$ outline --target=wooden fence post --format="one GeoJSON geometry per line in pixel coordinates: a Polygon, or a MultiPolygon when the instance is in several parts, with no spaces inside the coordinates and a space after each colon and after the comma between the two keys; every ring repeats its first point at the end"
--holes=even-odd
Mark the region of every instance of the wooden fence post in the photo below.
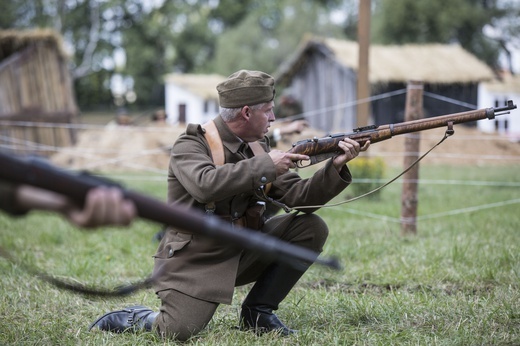
{"type": "MultiPolygon", "coordinates": [[[[403,175],[403,184],[401,202],[401,236],[417,234],[416,220],[418,201],[418,190],[419,164],[417,164],[403,175]]],[[[407,90],[405,112],[405,121],[411,121],[423,118],[423,86],[422,82],[416,81],[410,81],[407,86],[407,90]]],[[[408,168],[419,157],[420,137],[420,132],[405,135],[405,141],[404,150],[405,154],[404,161],[404,169],[408,168]]]]}
{"type": "MultiPolygon", "coordinates": [[[[371,9],[371,0],[359,0],[358,37],[358,69],[357,92],[357,100],[366,99],[370,97],[369,68],[370,33],[371,9]]],[[[370,116],[370,103],[365,101],[357,104],[357,127],[365,126],[369,124],[370,116]]]]}

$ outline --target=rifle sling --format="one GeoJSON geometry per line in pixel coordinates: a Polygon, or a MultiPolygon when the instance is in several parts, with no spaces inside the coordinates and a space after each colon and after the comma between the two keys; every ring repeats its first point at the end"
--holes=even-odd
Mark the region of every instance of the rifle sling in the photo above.
{"type": "Polygon", "coordinates": [[[102,297],[106,298],[113,297],[120,297],[132,294],[139,290],[151,287],[153,282],[156,279],[151,275],[144,279],[125,285],[120,285],[110,289],[108,288],[100,288],[92,286],[88,286],[77,282],[77,280],[71,281],[54,277],[32,266],[26,264],[14,257],[4,248],[0,246],[0,257],[2,257],[13,264],[19,267],[28,273],[40,279],[61,289],[65,289],[72,292],[81,294],[90,298],[97,297],[102,297]]]}
{"type": "Polygon", "coordinates": [[[332,204],[323,205],[305,206],[298,206],[291,208],[294,209],[317,208],[338,206],[344,204],[360,199],[376,192],[382,189],[395,181],[401,177],[411,169],[417,164],[432,151],[442,143],[449,137],[454,134],[453,122],[448,122],[446,131],[442,139],[436,144],[426,152],[417,159],[403,171],[395,177],[389,181],[382,185],[366,193],[344,201],[332,204]]]}

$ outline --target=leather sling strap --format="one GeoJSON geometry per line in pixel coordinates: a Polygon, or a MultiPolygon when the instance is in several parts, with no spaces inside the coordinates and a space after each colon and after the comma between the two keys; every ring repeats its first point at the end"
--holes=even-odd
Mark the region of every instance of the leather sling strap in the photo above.
{"type": "Polygon", "coordinates": [[[210,121],[201,126],[205,129],[204,135],[209,145],[211,154],[215,165],[223,165],[225,162],[224,149],[223,144],[215,124],[211,119],[210,121]]]}
{"type": "MultiPolygon", "coordinates": [[[[204,134],[206,139],[208,142],[213,160],[216,165],[224,165],[225,161],[224,151],[223,144],[215,124],[213,121],[210,121],[201,126],[204,128],[205,132],[204,134]]],[[[258,142],[247,142],[252,151],[255,156],[260,155],[266,153],[258,142]]]]}
{"type": "MultiPolygon", "coordinates": [[[[211,120],[201,126],[205,130],[204,135],[209,145],[212,158],[215,165],[223,165],[225,162],[224,147],[220,136],[217,128],[213,120],[211,120]]],[[[252,151],[255,156],[260,155],[265,153],[264,149],[261,146],[258,142],[247,142],[252,151]]],[[[264,188],[265,194],[267,194],[271,187],[271,183],[268,183],[264,188]]]]}

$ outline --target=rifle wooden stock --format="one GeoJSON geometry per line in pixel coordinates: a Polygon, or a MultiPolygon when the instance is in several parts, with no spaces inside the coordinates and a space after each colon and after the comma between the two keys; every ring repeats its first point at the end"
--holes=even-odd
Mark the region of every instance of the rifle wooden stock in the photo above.
{"type": "Polygon", "coordinates": [[[0,179],[11,183],[30,185],[61,194],[66,196],[80,205],[84,204],[85,197],[90,189],[101,186],[115,186],[120,188],[127,199],[132,200],[136,207],[139,217],[210,237],[227,244],[262,253],[265,257],[297,267],[301,266],[301,262],[317,263],[336,269],[340,268],[339,262],[335,259],[327,259],[319,258],[317,253],[308,249],[297,246],[260,232],[244,229],[235,228],[230,224],[216,217],[210,217],[205,214],[194,209],[179,205],[170,205],[154,198],[126,189],[114,182],[87,174],[75,174],[55,167],[40,159],[22,159],[6,153],[0,152],[0,179]]]}
{"type": "MultiPolygon", "coordinates": [[[[358,142],[362,146],[368,141],[375,143],[389,139],[394,136],[431,129],[447,126],[450,124],[457,124],[475,121],[487,118],[492,120],[496,116],[513,109],[517,108],[510,99],[505,107],[493,108],[488,108],[445,115],[399,123],[382,125],[377,127],[375,125],[363,127],[356,129],[351,133],[340,133],[321,138],[306,139],[295,143],[288,152],[306,155],[310,157],[310,165],[317,163],[334,156],[338,153],[338,143],[345,138],[349,138],[358,142]]],[[[307,167],[305,166],[299,165],[299,167],[307,167]]]]}

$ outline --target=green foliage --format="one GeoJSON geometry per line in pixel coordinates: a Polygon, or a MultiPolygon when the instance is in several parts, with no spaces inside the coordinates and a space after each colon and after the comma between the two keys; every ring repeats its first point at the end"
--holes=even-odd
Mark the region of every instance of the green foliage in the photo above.
{"type": "MultiPolygon", "coordinates": [[[[163,76],[171,72],[228,74],[242,68],[256,69],[274,73],[283,61],[294,52],[305,33],[352,39],[356,38],[358,1],[320,0],[246,1],[216,0],[184,1],[180,0],[158,1],[128,0],[76,1],[16,0],[4,2],[0,16],[0,28],[22,28],[51,27],[62,33],[66,41],[73,50],[71,69],[76,79],[90,79],[76,84],[79,105],[86,110],[94,102],[110,106],[109,82],[113,74],[118,73],[133,80],[138,106],[163,104],[163,76]],[[118,66],[114,58],[115,51],[125,51],[126,64],[118,66]],[[342,20],[333,22],[331,14],[342,20]]],[[[373,2],[372,30],[373,41],[393,44],[439,42],[458,42],[493,67],[496,63],[499,50],[517,37],[520,27],[517,20],[520,10],[515,2],[468,0],[378,0],[373,2]],[[500,28],[501,36],[492,41],[485,37],[482,30],[487,24],[500,28]]]]}
{"type": "Polygon", "coordinates": [[[0,29],[10,29],[13,22],[15,22],[17,17],[17,6],[11,1],[5,2],[3,2],[2,7],[2,11],[0,11],[0,29]]]}
{"type": "MultiPolygon", "coordinates": [[[[349,197],[354,197],[362,195],[375,189],[382,184],[379,182],[384,176],[386,172],[386,165],[384,161],[381,157],[367,157],[361,156],[348,163],[348,165],[353,177],[353,183],[349,186],[348,191],[349,197]]],[[[381,190],[380,190],[368,196],[371,198],[379,198],[381,190]]]]}
{"type": "Polygon", "coordinates": [[[90,110],[95,109],[95,106],[104,105],[112,105],[112,96],[110,90],[105,85],[111,76],[106,70],[102,70],[97,73],[89,75],[79,79],[74,80],[74,85],[78,107],[83,110],[90,110]]]}
{"type": "Polygon", "coordinates": [[[270,2],[258,7],[257,11],[252,12],[234,27],[229,29],[218,37],[215,49],[215,55],[211,63],[211,69],[227,76],[240,68],[260,70],[274,74],[279,67],[297,48],[305,34],[313,34],[334,37],[343,37],[341,27],[324,20],[327,14],[328,9],[311,1],[284,0],[275,4],[270,2]]]}
{"type": "Polygon", "coordinates": [[[497,6],[486,1],[462,0],[440,0],[436,1],[422,0],[382,0],[376,8],[373,19],[374,25],[373,41],[388,44],[429,43],[443,43],[458,42],[467,50],[486,62],[491,66],[495,66],[500,48],[499,43],[486,38],[483,32],[484,27],[493,23],[505,14],[497,6]]]}

